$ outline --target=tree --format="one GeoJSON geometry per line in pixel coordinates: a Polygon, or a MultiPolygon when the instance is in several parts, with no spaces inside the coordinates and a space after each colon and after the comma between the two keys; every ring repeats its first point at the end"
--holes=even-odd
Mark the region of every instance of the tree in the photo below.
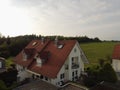
{"type": "Polygon", "coordinates": [[[5,84],[1,79],[0,82],[0,90],[8,90],[5,84]]]}
{"type": "Polygon", "coordinates": [[[94,40],[95,42],[99,42],[101,40],[97,37],[95,37],[94,40]]]}
{"type": "Polygon", "coordinates": [[[99,63],[100,67],[103,67],[104,65],[105,60],[103,59],[99,59],[99,63]]]}
{"type": "Polygon", "coordinates": [[[112,67],[109,63],[103,63],[103,59],[101,59],[101,66],[103,66],[99,68],[98,66],[94,65],[92,67],[88,67],[90,68],[86,70],[88,76],[85,77],[83,81],[84,82],[86,86],[91,87],[97,84],[98,83],[102,82],[102,81],[114,83],[117,81],[117,77],[115,72],[112,67]]]}
{"type": "Polygon", "coordinates": [[[113,83],[117,81],[117,76],[111,65],[108,63],[107,62],[101,70],[100,71],[100,72],[99,76],[100,74],[99,78],[100,76],[101,78],[100,77],[101,81],[112,82],[113,83]]]}
{"type": "Polygon", "coordinates": [[[11,41],[10,37],[8,36],[6,40],[7,45],[10,45],[11,41]]]}
{"type": "Polygon", "coordinates": [[[109,55],[107,56],[106,57],[107,61],[109,61],[111,65],[112,63],[112,59],[109,55]]]}

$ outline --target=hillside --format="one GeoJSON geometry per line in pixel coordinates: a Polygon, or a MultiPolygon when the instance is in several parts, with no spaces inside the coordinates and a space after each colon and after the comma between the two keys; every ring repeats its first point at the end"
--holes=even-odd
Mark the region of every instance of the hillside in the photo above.
{"type": "Polygon", "coordinates": [[[95,42],[91,43],[84,43],[80,44],[80,46],[84,52],[88,59],[90,63],[91,64],[89,65],[98,63],[98,60],[101,59],[105,59],[109,56],[110,58],[112,56],[113,48],[114,50],[114,45],[118,43],[119,42],[98,42],[94,43],[95,42]]]}

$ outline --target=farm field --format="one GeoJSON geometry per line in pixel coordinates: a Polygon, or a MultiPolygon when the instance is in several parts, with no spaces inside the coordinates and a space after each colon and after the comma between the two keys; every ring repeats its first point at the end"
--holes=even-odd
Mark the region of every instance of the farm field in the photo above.
{"type": "Polygon", "coordinates": [[[113,50],[115,45],[119,43],[117,42],[98,42],[96,43],[88,43],[80,44],[80,46],[84,52],[87,57],[89,61],[90,65],[95,64],[97,64],[99,59],[105,59],[109,56],[110,57],[112,57],[113,50]]]}

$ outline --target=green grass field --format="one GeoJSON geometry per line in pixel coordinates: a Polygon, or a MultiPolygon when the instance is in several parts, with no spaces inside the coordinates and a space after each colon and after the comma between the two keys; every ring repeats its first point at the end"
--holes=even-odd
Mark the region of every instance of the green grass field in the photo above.
{"type": "Polygon", "coordinates": [[[80,46],[84,52],[88,59],[90,63],[90,65],[95,64],[97,64],[99,59],[106,59],[106,57],[110,56],[111,57],[113,52],[114,46],[115,45],[119,43],[117,42],[99,42],[95,43],[88,43],[80,44],[80,46]]]}

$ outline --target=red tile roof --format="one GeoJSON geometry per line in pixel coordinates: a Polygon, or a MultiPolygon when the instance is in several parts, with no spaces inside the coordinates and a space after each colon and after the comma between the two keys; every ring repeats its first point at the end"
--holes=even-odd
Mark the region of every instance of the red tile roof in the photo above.
{"type": "Polygon", "coordinates": [[[30,42],[25,48],[25,49],[29,49],[27,48],[32,49],[30,48],[34,49],[33,48],[35,49],[33,55],[32,55],[30,59],[29,57],[29,59],[25,61],[23,60],[23,56],[22,51],[23,53],[24,49],[16,56],[15,60],[14,60],[16,64],[23,65],[21,66],[27,67],[31,64],[36,53],[39,52],[47,45],[48,41],[46,41],[43,45],[42,42],[39,40],[34,40],[30,42]],[[38,43],[35,45],[33,45],[34,42],[38,43]]]}
{"type": "Polygon", "coordinates": [[[120,44],[116,44],[118,45],[115,45],[113,52],[112,58],[115,59],[120,59],[120,44]]]}
{"type": "Polygon", "coordinates": [[[34,40],[28,44],[29,45],[25,47],[28,48],[34,48],[35,50],[34,54],[33,55],[30,59],[26,61],[22,60],[22,52],[21,52],[16,56],[15,63],[18,64],[22,65],[22,66],[26,67],[30,70],[37,73],[41,74],[49,78],[56,78],[58,73],[60,70],[65,61],[70,53],[72,49],[76,43],[78,41],[74,40],[65,40],[59,41],[59,44],[63,44],[65,45],[61,48],[59,48],[55,45],[54,41],[45,41],[43,45],[42,41],[38,40],[34,40]],[[46,59],[47,56],[47,61],[44,63],[43,63],[41,67],[37,66],[37,63],[35,59],[34,60],[35,55],[39,52],[41,58],[46,59]],[[34,42],[38,43],[35,45],[33,45],[34,42]],[[44,56],[41,56],[42,55],[44,56]]]}

